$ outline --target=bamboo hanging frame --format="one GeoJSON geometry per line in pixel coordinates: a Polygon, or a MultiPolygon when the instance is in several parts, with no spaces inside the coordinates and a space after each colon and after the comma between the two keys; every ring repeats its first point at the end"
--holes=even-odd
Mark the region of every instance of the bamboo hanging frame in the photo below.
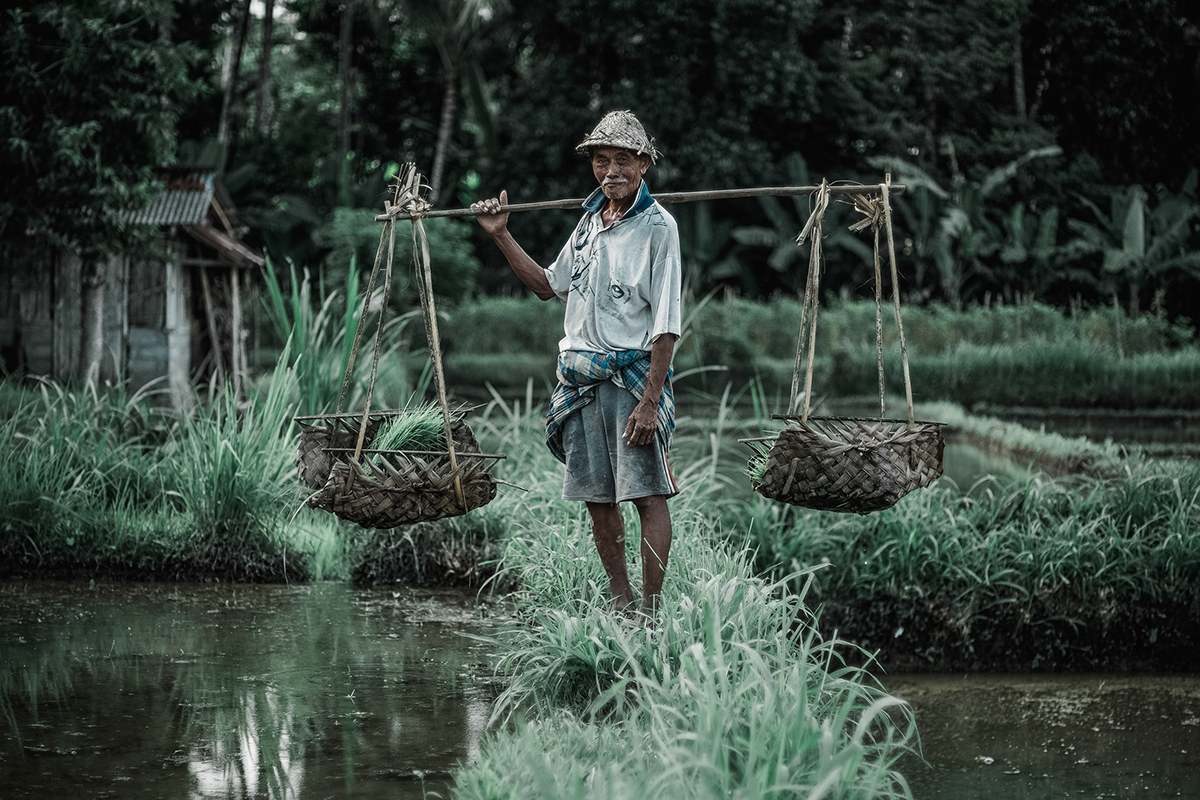
{"type": "Polygon", "coordinates": [[[899,284],[891,220],[889,176],[875,187],[854,187],[853,205],[866,217],[850,227],[855,232],[869,227],[873,230],[877,349],[880,398],[880,419],[809,416],[820,288],[822,222],[834,187],[823,182],[815,198],[813,211],[797,239],[797,246],[811,238],[808,272],[787,414],[773,415],[788,424],[776,437],[742,439],[766,459],[762,478],[752,478],[752,488],[770,499],[816,509],[865,513],[888,508],[913,489],[927,486],[941,476],[944,441],[939,424],[914,420],[911,380],[899,298],[899,284]],[[885,381],[883,368],[881,230],[886,230],[895,317],[901,351],[907,410],[907,420],[885,420],[885,381]],[[799,391],[801,367],[806,362],[803,393],[799,391]]]}
{"type": "Polygon", "coordinates": [[[429,204],[420,197],[421,181],[412,164],[406,165],[396,184],[393,200],[386,205],[389,214],[411,220],[414,264],[446,443],[445,451],[373,449],[369,446],[386,420],[405,411],[372,410],[372,402],[384,332],[384,319],[391,288],[395,247],[395,220],[388,215],[364,297],[335,414],[296,417],[302,428],[298,459],[300,482],[316,491],[305,502],[367,527],[385,528],[459,515],[490,502],[496,494],[496,481],[490,475],[491,466],[504,455],[482,454],[461,408],[452,410],[448,401],[432,285],[429,248],[421,218],[429,204]],[[343,413],[379,272],[385,241],[387,245],[386,267],[369,379],[362,413],[343,413]],[[363,455],[373,455],[378,458],[364,460],[363,455]]]}

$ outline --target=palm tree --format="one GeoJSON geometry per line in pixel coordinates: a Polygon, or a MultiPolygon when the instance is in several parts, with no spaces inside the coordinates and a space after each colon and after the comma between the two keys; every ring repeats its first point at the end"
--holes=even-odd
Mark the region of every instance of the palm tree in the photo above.
{"type": "Polygon", "coordinates": [[[434,160],[430,182],[430,201],[435,202],[440,192],[443,179],[447,151],[457,111],[459,81],[472,60],[480,32],[494,17],[496,13],[507,8],[507,0],[411,0],[408,5],[414,17],[431,38],[441,58],[443,69],[443,99],[434,160]]]}
{"type": "Polygon", "coordinates": [[[1057,244],[1057,233],[1060,212],[1058,206],[1052,206],[1040,214],[1029,208],[1023,201],[1015,204],[1002,222],[1004,230],[1004,242],[999,252],[999,260],[1003,266],[1003,289],[1007,295],[1010,289],[1032,299],[1057,280],[1068,278],[1080,279],[1090,283],[1090,276],[1058,268],[1058,257],[1062,250],[1057,244]]]}

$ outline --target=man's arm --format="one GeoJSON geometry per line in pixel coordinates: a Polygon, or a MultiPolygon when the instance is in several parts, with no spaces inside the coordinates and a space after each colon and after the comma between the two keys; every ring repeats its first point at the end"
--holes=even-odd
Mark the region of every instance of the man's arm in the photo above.
{"type": "Polygon", "coordinates": [[[501,191],[499,198],[493,198],[471,204],[471,211],[475,213],[477,221],[497,245],[520,280],[540,299],[547,300],[554,298],[555,294],[546,277],[545,272],[524,250],[507,229],[508,213],[499,213],[500,206],[509,204],[506,191],[501,191]]]}
{"type": "Polygon", "coordinates": [[[650,365],[645,392],[629,418],[624,435],[631,447],[650,444],[657,432],[657,411],[665,381],[670,368],[675,343],[678,338],[677,334],[661,334],[652,344],[650,365]]]}

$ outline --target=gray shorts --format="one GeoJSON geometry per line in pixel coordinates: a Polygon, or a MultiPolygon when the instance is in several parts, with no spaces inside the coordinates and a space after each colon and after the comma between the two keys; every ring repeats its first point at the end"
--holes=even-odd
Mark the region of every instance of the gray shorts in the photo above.
{"type": "Polygon", "coordinates": [[[562,495],[564,500],[611,503],[657,495],[673,496],[679,491],[670,469],[666,454],[657,435],[651,444],[634,447],[627,444],[623,436],[628,420],[638,401],[630,391],[607,380],[596,386],[592,401],[563,421],[562,439],[566,455],[566,474],[562,495]]]}

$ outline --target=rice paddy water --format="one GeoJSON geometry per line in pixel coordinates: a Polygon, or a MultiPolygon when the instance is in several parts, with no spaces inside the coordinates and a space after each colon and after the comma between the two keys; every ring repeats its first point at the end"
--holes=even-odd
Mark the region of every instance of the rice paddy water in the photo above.
{"type": "Polygon", "coordinates": [[[0,583],[0,793],[5,799],[80,796],[139,798],[336,797],[407,799],[438,791],[445,798],[452,770],[477,758],[494,697],[489,648],[476,637],[495,634],[499,611],[462,592],[354,589],[346,585],[97,584],[49,581],[0,583]]]}
{"type": "MultiPolygon", "coordinates": [[[[476,765],[498,687],[492,683],[493,639],[506,619],[502,609],[477,605],[475,596],[454,592],[397,592],[330,584],[309,586],[104,584],[37,582],[0,584],[0,780],[5,798],[38,798],[79,794],[141,798],[309,797],[420,798],[428,791],[451,797],[446,785],[459,765],[476,765]]],[[[917,798],[1195,797],[1194,776],[1200,772],[1200,680],[1195,676],[1083,675],[883,675],[884,687],[915,708],[924,761],[907,754],[898,765],[917,798]]]]}

